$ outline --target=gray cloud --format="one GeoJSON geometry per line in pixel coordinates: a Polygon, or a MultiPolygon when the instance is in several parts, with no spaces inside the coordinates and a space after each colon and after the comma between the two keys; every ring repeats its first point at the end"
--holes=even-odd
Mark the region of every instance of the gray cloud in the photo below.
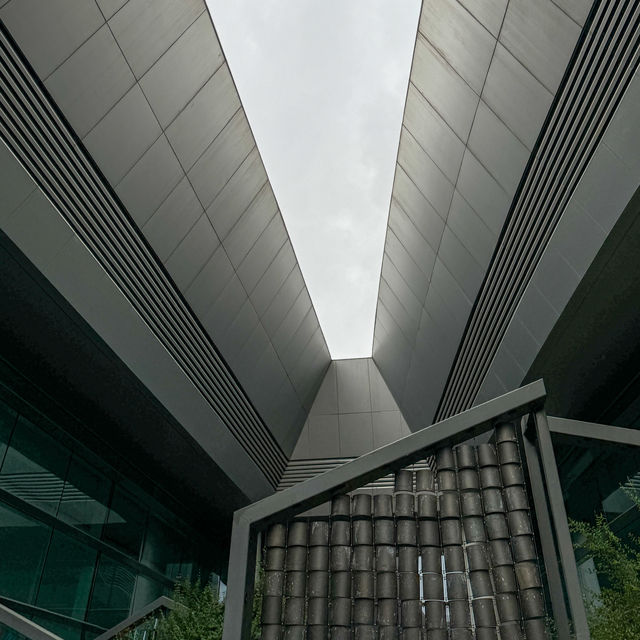
{"type": "Polygon", "coordinates": [[[418,0],[206,0],[259,147],[333,358],[371,356],[374,316],[393,172],[420,4],[418,0]]]}

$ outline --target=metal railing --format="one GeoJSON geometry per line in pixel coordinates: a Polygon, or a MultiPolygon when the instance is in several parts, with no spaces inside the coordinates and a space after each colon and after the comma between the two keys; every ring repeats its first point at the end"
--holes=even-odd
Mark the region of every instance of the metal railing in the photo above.
{"type": "Polygon", "coordinates": [[[60,637],[50,632],[6,606],[0,604],[0,637],[15,640],[63,640],[60,637]]]}
{"type": "Polygon", "coordinates": [[[154,627],[150,630],[144,629],[151,633],[143,633],[139,634],[139,640],[152,640],[154,636],[155,627],[163,613],[177,607],[182,606],[165,596],[161,596],[116,625],[99,635],[95,640],[112,640],[128,633],[135,638],[135,634],[136,628],[152,621],[154,627]]]}

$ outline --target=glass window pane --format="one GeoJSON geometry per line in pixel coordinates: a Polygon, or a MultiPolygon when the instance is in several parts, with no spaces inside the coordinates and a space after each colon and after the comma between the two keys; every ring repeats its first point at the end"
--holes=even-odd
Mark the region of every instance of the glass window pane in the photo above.
{"type": "Polygon", "coordinates": [[[37,600],[37,606],[70,617],[78,619],[84,619],[90,592],[98,552],[58,531],[54,531],[46,560],[37,600]]]}
{"type": "MultiPolygon", "coordinates": [[[[82,627],[73,624],[58,620],[52,617],[44,616],[34,616],[33,621],[37,624],[65,640],[81,640],[82,634],[82,627]]],[[[1,635],[0,639],[4,640],[1,635]]]]}
{"type": "Polygon", "coordinates": [[[23,515],[11,508],[0,504],[0,593],[4,596],[27,603],[33,603],[35,598],[48,543],[51,535],[51,528],[23,515]]]}
{"type": "Polygon", "coordinates": [[[56,515],[63,487],[70,454],[68,450],[58,444],[56,440],[34,425],[21,415],[16,425],[0,474],[0,487],[48,513],[56,515]]]}
{"type": "Polygon", "coordinates": [[[108,502],[112,484],[108,478],[81,460],[74,456],[71,462],[63,492],[58,514],[59,518],[99,538],[108,512],[108,502]]]}
{"type": "Polygon", "coordinates": [[[133,614],[163,595],[169,595],[169,588],[154,580],[146,576],[138,575],[136,583],[135,595],[132,610],[133,614]]]}
{"type": "Polygon", "coordinates": [[[181,561],[186,541],[169,524],[153,514],[149,519],[142,557],[142,563],[164,574],[169,578],[188,577],[182,573],[181,561]]]}
{"type": "MultiPolygon", "coordinates": [[[[640,487],[640,449],[589,439],[579,439],[553,434],[553,442],[568,518],[594,524],[596,514],[602,514],[606,517],[611,531],[625,543],[630,543],[629,534],[640,535],[640,512],[629,495],[630,490],[637,492],[640,487]]],[[[582,588],[589,597],[600,592],[602,579],[598,566],[584,549],[577,548],[576,557],[582,588]]],[[[575,541],[580,538],[574,533],[575,541]]]]}
{"type": "Polygon", "coordinates": [[[14,411],[7,405],[4,402],[0,401],[0,467],[1,467],[9,440],[16,418],[16,412],[14,411]]]}
{"type": "Polygon", "coordinates": [[[138,559],[145,528],[147,508],[141,499],[119,486],[116,486],[107,522],[104,528],[103,539],[110,544],[138,559]]]}
{"type": "Polygon", "coordinates": [[[134,589],[136,575],[132,569],[102,554],[100,558],[94,584],[94,588],[87,618],[89,622],[108,629],[128,617],[134,589]]]}

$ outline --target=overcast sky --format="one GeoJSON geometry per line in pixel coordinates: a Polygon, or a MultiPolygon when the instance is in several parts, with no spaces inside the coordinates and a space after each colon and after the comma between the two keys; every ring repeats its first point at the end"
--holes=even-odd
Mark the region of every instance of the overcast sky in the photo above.
{"type": "Polygon", "coordinates": [[[384,240],[398,141],[418,18],[420,0],[207,0],[209,8],[285,221],[333,359],[371,356],[374,319],[384,240]]]}

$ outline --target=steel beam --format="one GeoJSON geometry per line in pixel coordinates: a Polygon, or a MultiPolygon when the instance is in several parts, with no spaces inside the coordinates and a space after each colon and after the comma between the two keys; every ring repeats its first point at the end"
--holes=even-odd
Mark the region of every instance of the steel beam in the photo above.
{"type": "Polygon", "coordinates": [[[551,433],[578,438],[593,439],[603,441],[607,443],[614,444],[628,445],[636,447],[640,447],[640,430],[626,428],[576,420],[547,416],[548,428],[551,433]]]}
{"type": "Polygon", "coordinates": [[[558,640],[570,640],[570,628],[557,554],[552,527],[537,448],[524,432],[524,427],[521,432],[530,487],[534,504],[534,511],[540,537],[539,538],[549,589],[552,609],[558,635],[558,640]]]}
{"type": "Polygon", "coordinates": [[[576,640],[590,640],[590,636],[585,609],[582,597],[573,547],[560,482],[559,476],[546,415],[544,410],[537,410],[535,414],[535,425],[539,454],[546,485],[549,504],[552,516],[571,614],[575,636],[576,640]]]}
{"type": "Polygon", "coordinates": [[[235,512],[233,522],[230,553],[223,633],[223,640],[232,639],[240,640],[249,637],[255,581],[256,558],[258,530],[249,521],[240,510],[235,512]]]}

